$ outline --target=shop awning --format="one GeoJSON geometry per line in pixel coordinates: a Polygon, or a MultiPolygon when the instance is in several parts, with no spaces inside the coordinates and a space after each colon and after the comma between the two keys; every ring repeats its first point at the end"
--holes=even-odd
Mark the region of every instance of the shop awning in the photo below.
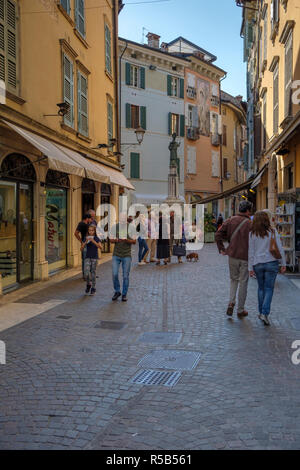
{"type": "Polygon", "coordinates": [[[118,185],[126,188],[131,190],[135,190],[135,188],[128,180],[122,172],[112,168],[104,165],[97,162],[95,162],[94,165],[100,168],[106,176],[110,178],[110,183],[118,185]]]}
{"type": "Polygon", "coordinates": [[[259,185],[261,181],[262,177],[267,169],[268,165],[269,164],[265,164],[262,168],[258,173],[251,185],[251,189],[252,189],[259,185]]]}
{"type": "Polygon", "coordinates": [[[48,157],[49,168],[55,170],[83,177],[85,177],[85,170],[83,166],[67,156],[65,152],[58,148],[58,146],[45,138],[31,132],[4,120],[3,120],[7,125],[20,135],[32,145],[36,148],[44,155],[48,157]]]}
{"type": "Polygon", "coordinates": [[[55,144],[62,152],[66,153],[69,158],[84,168],[85,172],[85,176],[90,179],[103,183],[109,184],[111,182],[109,177],[104,172],[100,165],[94,163],[77,152],[75,151],[60,145],[61,144],[55,144]]]}

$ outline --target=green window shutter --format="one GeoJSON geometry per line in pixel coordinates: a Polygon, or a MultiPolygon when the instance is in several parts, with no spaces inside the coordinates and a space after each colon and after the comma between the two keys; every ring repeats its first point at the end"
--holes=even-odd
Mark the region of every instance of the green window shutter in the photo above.
{"type": "Polygon", "coordinates": [[[126,63],[126,67],[125,65],[126,71],[126,85],[131,85],[131,67],[130,63],[126,63]]]}
{"type": "Polygon", "coordinates": [[[107,105],[107,109],[108,131],[108,144],[110,140],[111,139],[113,138],[113,104],[108,101],[107,105]]]}
{"type": "Polygon", "coordinates": [[[140,154],[136,153],[131,153],[130,156],[130,177],[132,178],[139,179],[140,177],[140,154]]]}
{"type": "Polygon", "coordinates": [[[185,117],[184,115],[180,115],[180,136],[183,137],[185,136],[185,117]]]}
{"type": "Polygon", "coordinates": [[[88,101],[87,78],[78,71],[78,129],[80,133],[87,136],[88,134],[88,101]]]}
{"type": "Polygon", "coordinates": [[[184,98],[184,79],[180,79],[180,98],[184,98]]]}
{"type": "Polygon", "coordinates": [[[167,77],[167,92],[168,96],[172,96],[172,77],[173,76],[169,75],[167,77]]]}
{"type": "Polygon", "coordinates": [[[85,37],[85,0],[75,0],[75,13],[76,27],[80,34],[84,37],[85,37]]]}
{"type": "Polygon", "coordinates": [[[142,67],[140,69],[140,87],[143,89],[145,89],[145,69],[146,68],[142,67]]]}
{"type": "Polygon", "coordinates": [[[146,130],[146,107],[142,107],[144,106],[140,107],[140,124],[143,129],[146,130]]]}
{"type": "Polygon", "coordinates": [[[112,72],[111,61],[111,32],[108,26],[106,24],[105,26],[105,43],[106,69],[109,74],[113,73],[112,72]]]}
{"type": "Polygon", "coordinates": [[[177,173],[179,180],[180,178],[180,158],[177,158],[177,162],[176,160],[177,166],[177,173]]]}
{"type": "Polygon", "coordinates": [[[17,4],[12,0],[0,0],[0,77],[6,84],[7,88],[17,93],[18,84],[17,79],[17,8],[17,4]]]}
{"type": "Polygon", "coordinates": [[[64,9],[67,13],[69,16],[70,14],[70,0],[60,0],[60,3],[64,9]]]}
{"type": "Polygon", "coordinates": [[[126,128],[131,128],[131,105],[127,103],[126,106],[126,128]]]}
{"type": "Polygon", "coordinates": [[[74,123],[74,99],[73,95],[74,95],[73,72],[73,63],[64,53],[63,58],[63,68],[64,76],[63,91],[64,101],[68,103],[70,106],[68,113],[64,117],[64,122],[72,127],[73,127],[74,123]]]}
{"type": "Polygon", "coordinates": [[[168,114],[168,134],[171,135],[172,135],[172,114],[170,111],[168,114]]]}

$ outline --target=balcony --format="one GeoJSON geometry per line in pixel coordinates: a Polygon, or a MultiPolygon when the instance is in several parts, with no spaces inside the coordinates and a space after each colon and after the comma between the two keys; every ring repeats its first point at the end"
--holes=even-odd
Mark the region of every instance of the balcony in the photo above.
{"type": "Polygon", "coordinates": [[[200,134],[199,129],[198,127],[188,127],[187,130],[187,138],[194,141],[199,139],[200,138],[200,134]]]}

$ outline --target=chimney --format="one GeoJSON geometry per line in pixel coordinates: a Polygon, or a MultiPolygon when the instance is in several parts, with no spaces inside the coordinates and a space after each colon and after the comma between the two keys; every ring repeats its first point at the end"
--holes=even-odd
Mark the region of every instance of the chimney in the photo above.
{"type": "Polygon", "coordinates": [[[148,46],[154,48],[159,49],[160,45],[160,36],[156,34],[149,32],[146,37],[147,37],[148,41],[148,46]]]}
{"type": "Polygon", "coordinates": [[[242,95],[238,95],[235,97],[238,101],[242,101],[243,100],[243,96],[242,95]]]}
{"type": "Polygon", "coordinates": [[[168,43],[163,42],[162,44],[161,42],[161,50],[167,52],[168,52],[168,43]]]}

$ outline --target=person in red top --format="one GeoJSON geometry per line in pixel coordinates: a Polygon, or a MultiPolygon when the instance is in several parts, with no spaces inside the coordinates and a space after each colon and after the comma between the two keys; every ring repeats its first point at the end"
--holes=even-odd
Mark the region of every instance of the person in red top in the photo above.
{"type": "Polygon", "coordinates": [[[219,251],[223,255],[228,255],[229,259],[230,285],[230,296],[229,303],[226,314],[232,317],[236,299],[237,290],[239,289],[238,296],[238,305],[237,314],[240,319],[248,315],[245,306],[249,276],[248,269],[248,256],[249,234],[251,226],[250,216],[252,211],[252,203],[245,200],[240,203],[239,208],[239,214],[226,220],[216,233],[215,238],[219,251]],[[225,249],[224,241],[229,241],[229,246],[225,249]]]}

